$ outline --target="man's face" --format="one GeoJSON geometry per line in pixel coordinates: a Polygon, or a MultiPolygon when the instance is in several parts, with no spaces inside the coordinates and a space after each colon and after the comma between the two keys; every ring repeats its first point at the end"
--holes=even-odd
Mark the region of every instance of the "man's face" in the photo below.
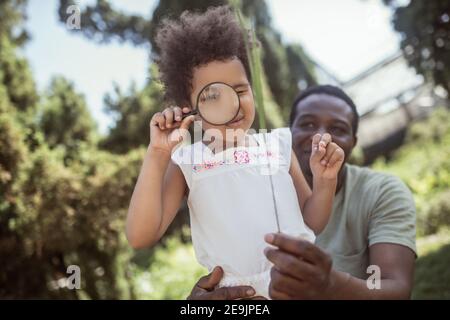
{"type": "Polygon", "coordinates": [[[293,141],[293,149],[300,163],[303,172],[306,178],[310,181],[312,180],[312,175],[309,163],[311,152],[312,137],[317,133],[323,134],[327,132],[332,136],[333,141],[343,149],[345,153],[345,160],[346,162],[357,140],[352,128],[352,123],[354,115],[350,106],[344,101],[336,97],[326,94],[312,94],[301,101],[295,106],[296,110],[296,116],[291,126],[293,141]]]}

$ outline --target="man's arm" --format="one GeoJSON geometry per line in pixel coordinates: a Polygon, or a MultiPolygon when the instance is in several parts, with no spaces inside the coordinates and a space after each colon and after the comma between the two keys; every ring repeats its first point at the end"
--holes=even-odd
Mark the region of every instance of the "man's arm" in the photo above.
{"type": "Polygon", "coordinates": [[[387,243],[380,243],[370,246],[370,265],[379,265],[381,274],[381,284],[380,289],[369,289],[366,280],[356,278],[349,275],[332,269],[332,258],[321,249],[308,241],[296,239],[282,234],[274,234],[266,237],[266,242],[279,248],[268,248],[265,252],[269,260],[274,263],[271,274],[269,293],[273,299],[406,299],[410,298],[412,288],[415,256],[414,252],[405,246],[387,243]]]}
{"type": "Polygon", "coordinates": [[[337,281],[334,281],[335,287],[330,290],[332,298],[341,299],[410,299],[413,285],[413,281],[415,260],[415,253],[407,247],[400,245],[388,243],[380,243],[371,246],[369,249],[370,255],[370,265],[377,265],[380,269],[380,289],[369,289],[366,280],[362,280],[354,277],[350,277],[347,282],[343,281],[341,286],[339,286],[339,278],[346,279],[345,275],[340,274],[333,275],[337,281]]]}

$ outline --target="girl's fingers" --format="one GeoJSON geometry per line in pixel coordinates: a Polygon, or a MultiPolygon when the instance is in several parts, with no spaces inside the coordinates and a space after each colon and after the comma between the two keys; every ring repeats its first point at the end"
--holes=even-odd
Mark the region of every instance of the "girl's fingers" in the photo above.
{"type": "Polygon", "coordinates": [[[158,127],[162,130],[166,129],[165,128],[165,118],[161,112],[156,112],[152,118],[151,123],[153,125],[159,126],[158,127]]]}
{"type": "Polygon", "coordinates": [[[182,112],[184,113],[188,113],[192,111],[193,110],[189,107],[186,107],[186,106],[182,108],[182,112]]]}
{"type": "Polygon", "coordinates": [[[326,165],[328,164],[330,160],[332,155],[338,147],[335,143],[330,143],[326,148],[326,152],[321,162],[322,165],[326,165]]]}
{"type": "Polygon", "coordinates": [[[193,115],[191,115],[182,120],[180,127],[180,130],[188,130],[191,123],[195,120],[195,116],[193,115]]]}
{"type": "Polygon", "coordinates": [[[312,139],[312,152],[317,151],[319,147],[319,143],[321,139],[321,135],[319,134],[315,134],[312,139]]]}
{"type": "Polygon", "coordinates": [[[174,117],[174,113],[172,109],[170,108],[166,108],[163,112],[163,114],[165,118],[166,126],[169,128],[171,128],[173,123],[174,117]]]}
{"type": "Polygon", "coordinates": [[[311,157],[310,161],[317,162],[319,162],[322,158],[325,153],[325,148],[319,145],[321,139],[321,135],[319,134],[317,134],[313,136],[312,140],[312,144],[311,157]]]}
{"type": "Polygon", "coordinates": [[[178,127],[178,129],[174,130],[173,131],[170,135],[170,141],[176,143],[178,143],[182,141],[187,137],[188,137],[189,133],[188,128],[189,130],[189,125],[194,121],[195,117],[195,116],[191,115],[182,120],[182,122],[178,122],[172,127],[178,127]]]}
{"type": "Polygon", "coordinates": [[[345,154],[342,148],[339,147],[335,149],[328,162],[328,166],[331,167],[335,166],[338,163],[342,163],[344,160],[345,154]]]}
{"type": "Polygon", "coordinates": [[[319,146],[327,147],[327,145],[331,142],[332,138],[331,140],[331,135],[327,133],[326,133],[324,134],[323,134],[319,143],[319,146]]]}
{"type": "Polygon", "coordinates": [[[194,119],[186,119],[190,117],[182,119],[183,110],[179,107],[170,107],[172,108],[167,108],[161,112],[158,112],[154,114],[150,122],[150,125],[158,126],[160,130],[171,129],[181,128],[185,119],[186,121],[184,125],[187,129],[193,120],[194,119]]]}
{"type": "Polygon", "coordinates": [[[174,119],[176,121],[181,121],[182,119],[182,115],[183,113],[181,108],[177,106],[173,107],[174,119]]]}
{"type": "Polygon", "coordinates": [[[326,138],[324,142],[323,139],[324,139],[322,135],[318,133],[313,136],[312,141],[311,159],[309,160],[316,163],[320,162],[323,158],[326,152],[326,138]]]}

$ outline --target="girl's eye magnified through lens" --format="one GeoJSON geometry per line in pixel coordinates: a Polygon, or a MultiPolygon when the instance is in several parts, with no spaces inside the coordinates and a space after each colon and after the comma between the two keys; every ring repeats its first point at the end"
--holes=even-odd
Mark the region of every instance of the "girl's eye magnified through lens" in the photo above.
{"type": "Polygon", "coordinates": [[[197,114],[205,121],[213,125],[225,125],[233,121],[239,113],[240,105],[239,95],[234,88],[227,84],[219,82],[215,82],[207,85],[199,92],[196,102],[195,110],[183,116],[183,118],[193,114],[197,114]]]}

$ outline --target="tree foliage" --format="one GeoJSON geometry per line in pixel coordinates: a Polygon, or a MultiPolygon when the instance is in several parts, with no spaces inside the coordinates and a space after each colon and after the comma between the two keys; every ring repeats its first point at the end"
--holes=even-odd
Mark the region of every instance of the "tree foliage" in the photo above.
{"type": "MultiPolygon", "coordinates": [[[[119,156],[98,150],[93,140],[96,134],[95,128],[82,96],[78,94],[70,82],[62,78],[57,78],[51,83],[49,91],[41,96],[37,93],[28,63],[19,53],[19,43],[7,31],[0,34],[0,259],[2,263],[0,275],[0,298],[133,298],[133,289],[128,272],[133,253],[127,245],[124,234],[124,221],[132,187],[137,176],[144,150],[137,149],[123,156],[119,156]],[[69,290],[64,287],[67,267],[73,264],[80,266],[82,273],[82,290],[69,290]]],[[[2,7],[12,8],[16,1],[3,2],[2,7]]]]}
{"type": "Polygon", "coordinates": [[[160,83],[156,81],[157,75],[156,67],[152,66],[150,72],[151,76],[144,88],[138,89],[134,84],[130,87],[129,91],[125,93],[121,91],[119,87],[115,87],[114,94],[109,94],[105,96],[105,108],[107,113],[116,120],[108,135],[100,142],[100,146],[105,149],[117,153],[123,153],[140,146],[148,145],[149,141],[149,117],[154,113],[162,109],[164,105],[162,88],[160,83]]]}
{"type": "Polygon", "coordinates": [[[39,122],[42,131],[49,147],[64,146],[68,148],[75,148],[80,142],[93,143],[95,139],[95,123],[91,116],[83,96],[75,91],[73,83],[61,77],[57,77],[52,80],[49,89],[43,99],[39,122]]]}
{"type": "Polygon", "coordinates": [[[418,73],[423,75],[427,80],[431,80],[440,85],[450,92],[450,4],[449,0],[435,0],[431,1],[411,0],[407,5],[403,5],[395,0],[384,0],[384,3],[388,5],[394,9],[393,23],[395,30],[401,34],[401,47],[410,65],[414,67],[418,73]]]}

